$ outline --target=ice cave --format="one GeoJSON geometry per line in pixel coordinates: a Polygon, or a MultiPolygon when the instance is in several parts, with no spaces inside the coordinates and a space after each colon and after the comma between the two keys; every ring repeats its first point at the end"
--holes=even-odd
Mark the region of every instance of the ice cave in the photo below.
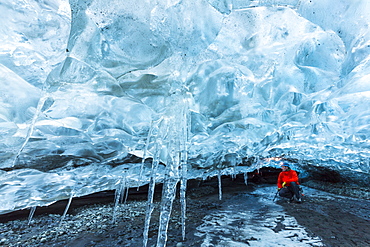
{"type": "Polygon", "coordinates": [[[181,187],[181,200],[185,201],[187,180],[245,174],[261,167],[278,167],[276,160],[284,159],[292,163],[304,176],[331,171],[342,181],[352,184],[369,185],[370,86],[370,2],[366,0],[130,0],[1,0],[0,63],[0,215],[17,210],[49,205],[57,201],[76,198],[101,191],[149,185],[148,203],[157,183],[163,184],[162,230],[165,231],[177,185],[181,187]]]}

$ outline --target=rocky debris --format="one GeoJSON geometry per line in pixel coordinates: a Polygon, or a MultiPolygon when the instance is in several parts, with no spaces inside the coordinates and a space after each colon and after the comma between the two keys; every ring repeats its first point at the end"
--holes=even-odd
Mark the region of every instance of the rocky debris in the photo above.
{"type": "MultiPolygon", "coordinates": [[[[35,215],[30,222],[26,217],[6,222],[0,223],[0,246],[14,247],[51,246],[55,247],[76,246],[99,246],[103,247],[120,246],[143,246],[143,231],[147,202],[146,197],[138,200],[130,200],[120,203],[114,212],[115,206],[112,199],[108,202],[76,207],[71,208],[63,220],[61,214],[50,214],[35,215]]],[[[181,215],[180,203],[178,199],[175,200],[168,233],[168,246],[197,246],[198,238],[192,235],[196,226],[200,224],[204,216],[211,210],[217,208],[219,204],[218,195],[218,190],[211,186],[206,184],[204,190],[197,188],[190,189],[187,201],[187,210],[188,212],[186,220],[187,233],[186,240],[182,240],[181,215]]],[[[151,220],[151,227],[149,231],[149,246],[155,245],[157,238],[157,231],[159,223],[159,215],[160,199],[157,195],[154,202],[154,211],[151,220]]],[[[233,188],[234,191],[246,190],[246,185],[233,188]]],[[[227,200],[229,192],[225,186],[225,193],[224,200],[227,200]]]]}
{"type": "Polygon", "coordinates": [[[370,188],[368,187],[363,187],[358,185],[346,183],[333,183],[321,181],[314,180],[310,180],[310,181],[305,182],[304,185],[309,187],[328,192],[339,195],[347,196],[357,198],[363,199],[370,200],[370,188]]]}
{"type": "MultiPolygon", "coordinates": [[[[111,196],[104,202],[75,207],[71,207],[62,222],[62,213],[50,213],[38,215],[36,210],[35,215],[29,223],[28,216],[0,223],[0,246],[15,247],[40,247],[47,246],[58,247],[93,246],[99,247],[126,246],[143,247],[143,231],[146,208],[146,197],[133,197],[129,200],[119,204],[114,214],[114,201],[111,196]]],[[[369,200],[360,199],[368,192],[364,190],[357,190],[358,198],[352,198],[341,196],[327,198],[306,192],[303,204],[288,204],[283,201],[275,202],[283,205],[289,214],[295,217],[300,224],[306,228],[316,236],[320,236],[328,246],[339,246],[338,243],[345,244],[341,246],[357,246],[350,239],[357,241],[359,247],[370,245],[370,237],[367,229],[370,222],[369,216],[370,204],[369,200]]],[[[223,183],[222,200],[219,200],[217,180],[202,184],[204,189],[193,187],[189,189],[187,201],[186,237],[182,240],[181,223],[181,208],[178,198],[174,202],[168,234],[167,246],[200,246],[203,240],[196,235],[196,228],[203,223],[204,217],[219,208],[221,204],[239,193],[252,191],[256,185],[251,184],[247,187],[242,181],[235,183],[223,183]]],[[[157,195],[154,202],[154,208],[149,231],[149,246],[155,246],[159,221],[159,213],[160,199],[157,195]]],[[[340,189],[337,185],[332,186],[326,185],[326,190],[336,191],[340,189]]],[[[319,183],[311,182],[310,187],[319,187],[324,185],[319,183]]],[[[274,228],[273,231],[279,231],[279,228],[274,228]]]]}

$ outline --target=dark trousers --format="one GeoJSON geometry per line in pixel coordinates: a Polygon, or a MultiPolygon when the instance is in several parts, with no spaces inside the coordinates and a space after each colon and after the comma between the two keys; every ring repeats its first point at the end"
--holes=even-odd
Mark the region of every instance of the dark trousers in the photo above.
{"type": "Polygon", "coordinates": [[[295,195],[297,199],[301,198],[300,188],[298,184],[295,182],[291,182],[290,185],[283,188],[279,191],[279,196],[291,199],[295,195]]]}

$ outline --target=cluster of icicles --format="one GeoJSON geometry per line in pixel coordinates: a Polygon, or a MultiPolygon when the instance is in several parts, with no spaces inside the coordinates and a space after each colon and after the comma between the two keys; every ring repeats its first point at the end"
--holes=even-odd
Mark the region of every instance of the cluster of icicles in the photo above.
{"type": "MultiPolygon", "coordinates": [[[[161,204],[160,209],[159,227],[158,231],[157,246],[165,246],[167,241],[167,232],[173,204],[176,194],[177,186],[180,182],[181,227],[182,225],[182,239],[185,240],[186,199],[187,181],[187,162],[189,129],[190,123],[188,98],[180,93],[176,93],[171,96],[170,103],[167,108],[166,114],[162,115],[159,119],[153,122],[146,141],[146,146],[142,161],[140,175],[138,181],[139,183],[143,177],[144,163],[145,159],[149,157],[147,149],[149,145],[155,145],[154,154],[151,154],[152,158],[145,222],[143,234],[143,246],[147,246],[148,242],[148,236],[152,214],[154,209],[153,201],[157,176],[160,171],[158,169],[161,162],[166,163],[164,174],[161,204]],[[167,160],[163,160],[163,150],[166,150],[167,156],[167,160]]],[[[117,219],[116,214],[120,202],[127,200],[129,185],[125,176],[121,176],[116,184],[116,187],[112,220],[113,224],[117,219]]],[[[18,158],[33,132],[33,127],[38,114],[36,114],[30,128],[25,142],[19,151],[14,163],[15,165],[18,158]]],[[[72,191],[65,209],[59,224],[59,228],[61,228],[75,193],[72,191]]],[[[221,200],[222,196],[221,179],[221,171],[217,174],[219,182],[219,199],[221,200]]],[[[30,210],[28,224],[30,224],[37,206],[33,206],[30,210]]],[[[40,100],[39,108],[40,110],[44,101],[40,100]]],[[[245,179],[247,177],[245,172],[245,179]]]]}

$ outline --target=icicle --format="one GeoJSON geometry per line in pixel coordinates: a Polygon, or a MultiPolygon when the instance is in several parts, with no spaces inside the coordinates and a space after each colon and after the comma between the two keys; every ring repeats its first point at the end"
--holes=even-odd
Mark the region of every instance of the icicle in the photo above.
{"type": "Polygon", "coordinates": [[[170,126],[171,131],[168,135],[167,142],[168,155],[166,165],[166,175],[163,187],[160,214],[160,218],[157,242],[157,247],[166,246],[167,236],[167,232],[174,199],[176,195],[176,191],[177,185],[181,179],[185,176],[180,187],[180,191],[182,199],[182,217],[184,221],[182,226],[183,238],[185,237],[185,213],[186,215],[185,187],[187,155],[187,144],[189,129],[188,116],[188,99],[186,95],[178,94],[174,94],[173,97],[175,104],[172,104],[172,111],[167,122],[170,126]],[[178,171],[183,168],[181,175],[178,171]]]}
{"type": "Polygon", "coordinates": [[[248,185],[248,174],[246,171],[244,174],[244,182],[247,187],[248,185]]]}
{"type": "Polygon", "coordinates": [[[62,223],[64,220],[71,204],[74,193],[75,192],[72,192],[69,199],[64,212],[61,219],[59,226],[60,228],[62,224],[62,223]]]}
{"type": "MultiPolygon", "coordinates": [[[[74,192],[72,191],[69,199],[63,214],[60,221],[58,228],[60,230],[64,220],[71,204],[73,196],[74,196],[74,192]]],[[[55,240],[57,239],[58,235],[58,231],[56,231],[55,236],[55,240]]]]}
{"type": "Polygon", "coordinates": [[[145,160],[147,158],[147,154],[151,138],[156,136],[158,131],[158,125],[162,120],[163,119],[159,119],[156,123],[156,121],[152,121],[151,124],[151,126],[147,137],[146,144],[145,146],[143,155],[141,164],[140,175],[138,181],[138,185],[137,190],[139,190],[139,186],[141,179],[142,181],[142,176],[144,168],[145,160]]]}
{"type": "Polygon", "coordinates": [[[219,193],[219,200],[222,200],[222,188],[221,177],[221,173],[219,170],[218,177],[219,193]]]}
{"type": "Polygon", "coordinates": [[[129,178],[131,178],[132,174],[132,173],[131,169],[129,169],[127,174],[124,179],[125,183],[125,188],[124,188],[122,193],[121,195],[120,202],[122,203],[126,203],[128,197],[129,191],[130,186],[127,180],[129,178]]]}
{"type": "Polygon", "coordinates": [[[124,180],[121,178],[118,183],[119,185],[117,189],[115,191],[115,197],[113,211],[112,223],[114,224],[116,220],[116,213],[118,209],[118,205],[120,200],[122,196],[122,194],[125,188],[125,182],[121,181],[124,180]]]}
{"type": "Polygon", "coordinates": [[[143,246],[146,247],[147,245],[148,240],[148,236],[150,225],[151,216],[154,208],[153,201],[155,189],[156,180],[156,176],[159,163],[159,158],[161,150],[159,149],[161,141],[157,139],[156,148],[156,152],[152,162],[152,169],[151,173],[149,186],[148,191],[148,198],[146,212],[146,216],[144,225],[143,240],[143,246]]]}
{"type": "Polygon", "coordinates": [[[187,143],[189,131],[188,115],[188,96],[181,91],[176,90],[171,97],[166,113],[157,124],[152,127],[153,131],[149,138],[155,139],[155,153],[153,158],[148,195],[148,199],[143,237],[143,245],[147,247],[151,215],[153,211],[153,200],[158,166],[160,161],[158,157],[166,158],[165,163],[165,176],[163,184],[162,193],[157,241],[157,247],[165,246],[167,241],[167,232],[173,204],[176,193],[177,184],[181,181],[180,188],[180,194],[182,217],[182,230],[183,240],[185,237],[185,228],[186,202],[185,197],[186,193],[187,165],[187,143]],[[159,132],[154,133],[155,129],[159,132]],[[181,168],[181,175],[179,171],[181,168]],[[167,156],[161,155],[161,153],[167,156]]]}
{"type": "Polygon", "coordinates": [[[236,179],[235,168],[233,168],[234,170],[232,174],[231,173],[231,177],[232,181],[236,179]]]}
{"type": "Polygon", "coordinates": [[[182,125],[183,129],[180,131],[185,134],[181,140],[180,145],[181,143],[180,150],[181,158],[180,156],[181,164],[181,176],[180,193],[181,215],[182,238],[183,242],[185,240],[186,234],[186,205],[187,205],[186,201],[187,179],[187,172],[188,150],[188,139],[190,135],[191,127],[190,129],[191,123],[191,118],[189,117],[189,113],[188,104],[186,104],[186,106],[184,110],[185,121],[183,121],[184,125],[182,125]]]}
{"type": "Polygon", "coordinates": [[[173,201],[175,197],[176,191],[176,187],[179,180],[177,178],[168,176],[163,186],[162,197],[160,213],[160,222],[158,231],[157,246],[158,247],[162,247],[166,246],[167,236],[168,224],[169,222],[172,209],[173,201]]]}
{"type": "Polygon", "coordinates": [[[29,226],[31,222],[34,214],[37,207],[38,206],[34,206],[32,207],[31,207],[28,219],[28,224],[29,226]]]}
{"type": "Polygon", "coordinates": [[[129,192],[129,188],[127,187],[126,187],[122,196],[124,196],[124,201],[122,197],[121,202],[122,204],[122,201],[125,205],[126,204],[129,192]]]}
{"type": "Polygon", "coordinates": [[[41,98],[38,103],[35,115],[34,115],[30,126],[27,133],[25,140],[22,145],[20,149],[19,149],[15,158],[12,165],[14,167],[17,163],[20,155],[27,144],[33,132],[36,121],[39,116],[41,112],[42,107],[43,107],[47,97],[45,97],[45,96],[41,98]]]}
{"type": "Polygon", "coordinates": [[[171,157],[167,157],[169,158],[166,163],[166,175],[162,191],[162,197],[160,209],[160,219],[158,233],[157,243],[157,247],[162,247],[166,246],[167,238],[167,232],[173,203],[176,193],[176,188],[179,181],[179,175],[178,171],[179,165],[179,159],[180,153],[179,153],[172,149],[175,148],[176,144],[174,143],[176,139],[172,139],[168,145],[171,149],[170,154],[175,154],[171,157]]]}
{"type": "Polygon", "coordinates": [[[186,200],[187,180],[187,161],[185,160],[182,161],[181,170],[181,178],[180,193],[181,213],[181,217],[182,235],[182,239],[185,240],[186,226],[186,200]]]}
{"type": "Polygon", "coordinates": [[[161,247],[166,245],[167,237],[167,233],[169,221],[172,209],[173,201],[175,197],[177,184],[179,181],[179,175],[178,173],[180,154],[178,151],[179,146],[178,139],[179,138],[176,127],[178,127],[176,124],[179,119],[171,118],[166,120],[166,128],[171,127],[171,131],[172,132],[168,133],[166,145],[167,146],[168,154],[166,164],[165,178],[162,190],[162,196],[160,208],[160,213],[158,233],[157,242],[157,247],[161,247]],[[173,126],[176,129],[172,129],[173,126]]]}

